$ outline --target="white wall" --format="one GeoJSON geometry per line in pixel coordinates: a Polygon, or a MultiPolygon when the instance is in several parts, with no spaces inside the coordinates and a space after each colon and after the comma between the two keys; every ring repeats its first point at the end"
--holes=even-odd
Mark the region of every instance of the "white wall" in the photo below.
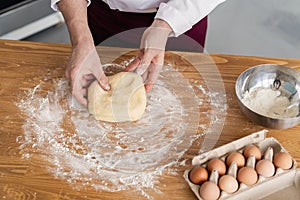
{"type": "Polygon", "coordinates": [[[208,33],[206,43],[206,51],[209,53],[216,53],[233,54],[288,58],[296,58],[300,59],[300,0],[228,0],[216,8],[209,16],[209,22],[208,33]]]}

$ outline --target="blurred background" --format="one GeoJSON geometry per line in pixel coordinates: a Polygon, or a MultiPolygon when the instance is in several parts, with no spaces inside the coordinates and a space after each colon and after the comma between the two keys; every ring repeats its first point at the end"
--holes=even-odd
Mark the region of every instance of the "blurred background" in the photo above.
{"type": "MultiPolygon", "coordinates": [[[[206,43],[206,52],[211,53],[233,54],[242,55],[260,56],[284,58],[296,58],[300,59],[300,0],[250,0],[246,1],[234,0],[228,0],[216,8],[209,16],[209,21],[207,38],[206,43]]],[[[9,39],[58,43],[70,43],[67,29],[60,13],[52,11],[50,7],[50,0],[0,0],[0,39],[9,39]]]]}

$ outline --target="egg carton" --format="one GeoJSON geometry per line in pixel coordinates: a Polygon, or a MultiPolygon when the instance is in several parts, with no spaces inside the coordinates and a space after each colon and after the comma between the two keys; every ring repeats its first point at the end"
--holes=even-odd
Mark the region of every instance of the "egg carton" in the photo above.
{"type": "MultiPolygon", "coordinates": [[[[293,157],[293,164],[291,168],[287,170],[276,168],[275,174],[271,177],[267,178],[259,175],[258,182],[251,186],[246,185],[242,183],[239,183],[239,188],[234,194],[229,194],[223,191],[222,190],[219,198],[220,200],[227,199],[270,199],[274,200],[279,199],[300,199],[300,171],[297,167],[297,162],[293,157]]],[[[285,148],[273,137],[267,138],[266,137],[267,130],[262,130],[217,148],[202,154],[194,157],[192,161],[192,166],[184,172],[183,176],[198,199],[202,199],[199,194],[199,190],[200,186],[192,183],[189,179],[189,173],[191,169],[195,166],[199,166],[206,167],[208,161],[214,158],[219,158],[224,161],[229,153],[236,151],[242,153],[245,147],[251,144],[256,145],[260,149],[262,153],[266,152],[271,146],[274,154],[281,151],[283,152],[287,152],[285,148]]]]}

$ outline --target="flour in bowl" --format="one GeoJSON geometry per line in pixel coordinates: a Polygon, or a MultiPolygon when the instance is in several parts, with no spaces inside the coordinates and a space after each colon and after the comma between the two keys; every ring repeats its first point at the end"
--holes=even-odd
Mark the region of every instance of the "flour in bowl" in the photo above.
{"type": "Polygon", "coordinates": [[[258,88],[252,88],[248,91],[244,93],[242,101],[247,107],[254,111],[255,111],[260,114],[271,118],[287,118],[296,117],[299,113],[299,111],[298,106],[292,107],[288,110],[287,107],[292,104],[286,96],[282,96],[280,91],[278,90],[274,90],[270,88],[256,87],[258,88]]]}

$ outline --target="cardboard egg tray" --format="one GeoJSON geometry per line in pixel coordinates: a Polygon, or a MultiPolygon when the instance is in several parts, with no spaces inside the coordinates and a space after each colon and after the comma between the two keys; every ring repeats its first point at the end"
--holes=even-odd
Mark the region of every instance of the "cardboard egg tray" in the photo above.
{"type": "MultiPolygon", "coordinates": [[[[259,176],[257,183],[251,186],[248,186],[242,183],[239,183],[239,189],[235,193],[231,194],[221,191],[219,199],[268,199],[272,200],[281,199],[300,199],[300,169],[297,169],[297,162],[293,158],[293,165],[291,169],[285,170],[278,168],[277,167],[275,173],[271,178],[266,178],[262,176],[259,176]]],[[[266,130],[262,130],[227,144],[197,156],[193,158],[192,162],[192,166],[184,172],[184,177],[193,192],[194,192],[198,199],[202,199],[199,194],[199,190],[200,186],[192,183],[189,179],[188,175],[193,166],[199,165],[206,168],[206,163],[210,160],[214,158],[219,158],[224,161],[226,157],[230,152],[237,151],[242,153],[243,149],[248,145],[253,144],[259,147],[263,155],[268,147],[273,147],[274,154],[281,151],[287,152],[281,144],[274,138],[266,138],[266,130]]]]}

